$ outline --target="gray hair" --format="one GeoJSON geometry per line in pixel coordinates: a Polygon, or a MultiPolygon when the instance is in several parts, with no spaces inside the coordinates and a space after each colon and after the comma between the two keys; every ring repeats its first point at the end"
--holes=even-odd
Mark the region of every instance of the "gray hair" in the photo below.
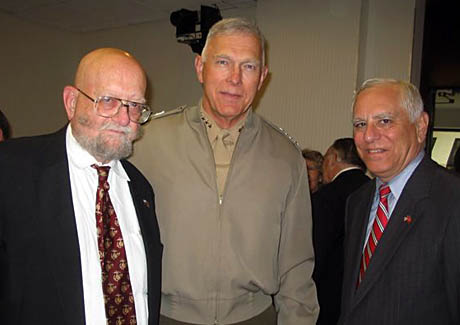
{"type": "Polygon", "coordinates": [[[237,34],[241,33],[255,36],[258,40],[261,47],[262,57],[262,68],[265,64],[265,40],[263,35],[259,28],[255,24],[248,20],[244,18],[236,17],[238,18],[228,18],[221,20],[213,25],[210,30],[207,37],[205,45],[202,51],[202,59],[204,63],[206,60],[206,53],[210,42],[215,36],[220,35],[226,35],[237,34]]]}
{"type": "Polygon", "coordinates": [[[364,82],[357,91],[354,96],[352,105],[352,109],[354,109],[357,99],[360,93],[367,89],[379,86],[393,86],[397,87],[400,91],[400,102],[401,106],[405,109],[409,116],[409,120],[413,123],[420,117],[424,109],[423,102],[419,91],[416,86],[415,86],[409,82],[405,81],[387,78],[372,78],[374,79],[369,79],[364,82]]]}

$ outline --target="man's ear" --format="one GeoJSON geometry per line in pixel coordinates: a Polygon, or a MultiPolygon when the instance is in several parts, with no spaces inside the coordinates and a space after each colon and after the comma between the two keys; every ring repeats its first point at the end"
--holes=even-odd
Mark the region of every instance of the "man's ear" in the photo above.
{"type": "Polygon", "coordinates": [[[339,154],[335,151],[334,153],[335,161],[337,162],[341,162],[342,160],[342,159],[339,154]]]}
{"type": "Polygon", "coordinates": [[[203,83],[203,66],[204,64],[202,56],[198,55],[195,58],[195,66],[196,74],[198,79],[201,84],[203,83]]]}
{"type": "Polygon", "coordinates": [[[263,84],[263,83],[267,76],[268,72],[268,67],[266,66],[265,65],[262,69],[261,75],[259,81],[258,88],[256,89],[260,90],[263,84]]]}
{"type": "Polygon", "coordinates": [[[74,116],[76,107],[77,97],[77,90],[72,86],[65,86],[63,90],[63,100],[65,108],[68,118],[69,122],[74,116]]]}
{"type": "Polygon", "coordinates": [[[422,112],[421,116],[417,119],[416,124],[417,139],[419,143],[423,143],[425,141],[429,123],[429,117],[427,113],[426,112],[422,112]]]}
{"type": "Polygon", "coordinates": [[[329,155],[333,158],[331,159],[330,159],[333,163],[338,162],[339,162],[343,159],[341,159],[338,152],[335,148],[331,147],[329,152],[326,154],[329,155]]]}

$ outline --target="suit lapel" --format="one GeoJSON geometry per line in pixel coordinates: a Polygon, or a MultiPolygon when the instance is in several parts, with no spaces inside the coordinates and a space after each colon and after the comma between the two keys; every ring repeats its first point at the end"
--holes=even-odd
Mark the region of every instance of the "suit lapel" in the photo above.
{"type": "Polygon", "coordinates": [[[389,222],[377,246],[363,280],[357,289],[354,302],[354,306],[361,301],[383,273],[393,257],[401,246],[408,234],[414,227],[417,223],[421,215],[417,214],[416,207],[418,202],[428,196],[431,179],[430,173],[426,171],[430,163],[429,159],[425,157],[416,169],[408,181],[393,211],[389,222]]]}
{"type": "Polygon", "coordinates": [[[130,164],[123,160],[122,164],[130,179],[128,183],[141,230],[146,256],[148,280],[148,290],[149,294],[148,298],[149,324],[158,324],[158,319],[154,316],[159,314],[159,306],[160,298],[159,294],[161,290],[161,263],[162,247],[159,238],[159,230],[155,214],[154,196],[147,181],[139,176],[139,175],[130,164]]]}
{"type": "MultiPolygon", "coordinates": [[[[351,251],[354,253],[351,257],[353,268],[351,274],[351,279],[348,280],[351,281],[354,289],[358,279],[359,271],[360,267],[360,263],[362,256],[362,249],[366,240],[367,240],[366,235],[367,227],[369,220],[369,213],[372,204],[375,191],[375,180],[366,185],[366,190],[367,194],[365,198],[361,200],[353,211],[354,216],[352,217],[357,223],[354,229],[359,229],[359,235],[353,241],[351,251]]],[[[352,289],[352,297],[355,295],[356,291],[352,289]]]]}
{"type": "Polygon", "coordinates": [[[55,288],[63,310],[63,315],[73,315],[73,322],[84,325],[83,289],[82,285],[80,255],[72,198],[67,158],[65,148],[65,129],[56,134],[56,143],[52,143],[48,148],[49,152],[43,157],[52,157],[49,161],[43,163],[42,174],[36,179],[38,198],[38,214],[40,229],[43,233],[43,237],[45,247],[44,258],[48,259],[47,263],[54,279],[54,283],[49,284],[55,288]]]}
{"type": "Polygon", "coordinates": [[[151,244],[155,237],[155,233],[154,232],[156,228],[154,214],[154,204],[152,194],[149,195],[148,189],[142,186],[142,182],[138,180],[136,175],[131,171],[131,167],[127,165],[126,161],[122,160],[122,164],[130,179],[128,184],[135,208],[137,216],[141,230],[145,248],[147,249],[150,244],[151,244]]]}

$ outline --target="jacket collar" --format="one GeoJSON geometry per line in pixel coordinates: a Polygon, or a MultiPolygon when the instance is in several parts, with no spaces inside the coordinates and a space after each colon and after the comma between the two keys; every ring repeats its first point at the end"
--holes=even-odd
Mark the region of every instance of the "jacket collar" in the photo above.
{"type": "Polygon", "coordinates": [[[39,227],[37,231],[42,231],[43,244],[45,245],[44,256],[48,261],[54,279],[53,283],[61,302],[61,307],[64,314],[74,313],[77,322],[84,323],[83,293],[79,247],[74,214],[65,142],[66,136],[66,127],[49,137],[47,143],[42,149],[42,158],[41,172],[37,174],[35,181],[37,193],[39,227]]]}

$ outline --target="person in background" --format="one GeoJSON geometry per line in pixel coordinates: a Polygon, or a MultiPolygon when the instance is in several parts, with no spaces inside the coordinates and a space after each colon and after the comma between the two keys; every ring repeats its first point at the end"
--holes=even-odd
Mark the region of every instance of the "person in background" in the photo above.
{"type": "Polygon", "coordinates": [[[141,66],[133,56],[123,50],[106,48],[92,51],[82,58],[77,70],[74,85],[65,87],[63,91],[64,106],[70,123],[56,133],[39,136],[13,139],[0,143],[0,324],[66,324],[70,325],[93,324],[158,324],[161,280],[161,246],[155,211],[153,191],[147,180],[133,165],[124,159],[131,154],[133,141],[140,136],[142,123],[150,116],[150,109],[145,103],[146,76],[141,66]]]}
{"type": "Polygon", "coordinates": [[[460,250],[460,205],[458,193],[460,179],[433,161],[425,154],[424,149],[429,120],[428,114],[423,110],[423,103],[418,89],[408,82],[390,79],[369,79],[362,85],[356,94],[353,105],[353,127],[354,139],[359,155],[375,178],[349,196],[346,213],[345,257],[342,305],[340,324],[355,325],[362,324],[423,325],[442,324],[460,324],[460,260],[458,255],[460,250]]]}
{"type": "Polygon", "coordinates": [[[177,109],[166,113],[151,122],[146,135],[136,146],[142,155],[135,154],[133,159],[147,174],[155,190],[162,239],[165,246],[160,324],[237,324],[284,325],[315,324],[318,312],[315,284],[311,278],[314,260],[311,238],[311,216],[306,167],[299,149],[281,130],[266,121],[252,110],[253,99],[262,86],[268,71],[264,58],[264,40],[260,30],[252,23],[242,18],[228,18],[216,23],[210,30],[203,52],[195,60],[195,69],[203,90],[203,97],[196,106],[177,109]]]}
{"type": "Polygon", "coordinates": [[[0,109],[0,142],[3,141],[8,140],[11,136],[11,128],[9,123],[6,117],[2,111],[0,109]]]}
{"type": "Polygon", "coordinates": [[[310,193],[315,193],[320,187],[322,183],[322,171],[323,155],[319,152],[314,150],[306,149],[302,149],[302,155],[305,160],[306,165],[308,173],[308,178],[310,193]]]}
{"type": "Polygon", "coordinates": [[[343,244],[345,232],[345,214],[346,202],[349,195],[369,180],[365,173],[366,168],[359,156],[352,138],[341,138],[334,141],[325,154],[322,168],[323,180],[324,185],[316,192],[312,196],[313,226],[313,240],[315,252],[315,267],[313,275],[317,288],[320,311],[317,325],[330,325],[337,324],[340,313],[341,292],[343,272],[343,244]]]}

